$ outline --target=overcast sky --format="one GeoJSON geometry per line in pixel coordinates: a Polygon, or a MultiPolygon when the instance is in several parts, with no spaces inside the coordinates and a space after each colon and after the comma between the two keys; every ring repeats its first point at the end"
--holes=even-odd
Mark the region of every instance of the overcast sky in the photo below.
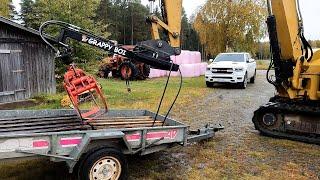
{"type": "MultiPolygon", "coordinates": [[[[300,3],[302,12],[303,20],[304,18],[305,34],[307,39],[320,39],[320,22],[319,24],[320,15],[319,11],[320,5],[320,0],[300,0],[300,3]]],[[[206,0],[184,0],[183,2],[183,6],[185,9],[188,16],[192,15],[197,8],[205,3],[206,0]]],[[[20,0],[13,0],[13,2],[18,8],[19,10],[19,5],[20,0]]],[[[142,0],[143,5],[144,4],[148,4],[148,0],[142,0]]],[[[156,4],[158,4],[160,0],[156,0],[156,4]]]]}

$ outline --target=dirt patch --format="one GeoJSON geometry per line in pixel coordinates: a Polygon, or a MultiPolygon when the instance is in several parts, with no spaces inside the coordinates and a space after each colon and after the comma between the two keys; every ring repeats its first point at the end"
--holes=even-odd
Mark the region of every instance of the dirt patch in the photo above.
{"type": "Polygon", "coordinates": [[[37,102],[34,100],[26,100],[24,101],[15,102],[9,103],[1,103],[0,106],[0,110],[5,110],[16,109],[35,106],[37,105],[37,102]]]}

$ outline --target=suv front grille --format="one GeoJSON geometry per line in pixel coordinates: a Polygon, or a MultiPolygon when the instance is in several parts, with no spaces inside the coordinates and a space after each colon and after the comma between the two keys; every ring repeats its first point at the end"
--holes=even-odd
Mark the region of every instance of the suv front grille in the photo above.
{"type": "Polygon", "coordinates": [[[212,68],[211,71],[213,73],[229,74],[232,74],[233,73],[233,69],[231,68],[212,68]]]}

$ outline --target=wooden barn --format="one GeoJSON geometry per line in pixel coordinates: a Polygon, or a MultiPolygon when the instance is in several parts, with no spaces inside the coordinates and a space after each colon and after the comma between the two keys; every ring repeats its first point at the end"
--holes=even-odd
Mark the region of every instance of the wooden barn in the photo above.
{"type": "Polygon", "coordinates": [[[56,93],[56,86],[54,70],[54,52],[44,43],[36,30],[30,29],[0,16],[0,104],[3,103],[14,102],[24,100],[41,93],[56,93]]]}

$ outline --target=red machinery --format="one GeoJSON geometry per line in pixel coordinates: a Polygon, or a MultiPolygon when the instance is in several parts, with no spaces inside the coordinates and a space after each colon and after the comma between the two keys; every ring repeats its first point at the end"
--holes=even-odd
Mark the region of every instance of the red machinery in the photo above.
{"type": "Polygon", "coordinates": [[[74,64],[72,64],[67,71],[64,76],[64,87],[67,92],[74,107],[78,114],[85,123],[94,119],[104,114],[108,111],[107,103],[105,98],[102,92],[100,87],[94,77],[87,75],[82,69],[76,68],[74,64]],[[79,105],[86,102],[93,103],[88,110],[81,110],[79,105]],[[98,98],[101,102],[99,105],[98,98]]]}

